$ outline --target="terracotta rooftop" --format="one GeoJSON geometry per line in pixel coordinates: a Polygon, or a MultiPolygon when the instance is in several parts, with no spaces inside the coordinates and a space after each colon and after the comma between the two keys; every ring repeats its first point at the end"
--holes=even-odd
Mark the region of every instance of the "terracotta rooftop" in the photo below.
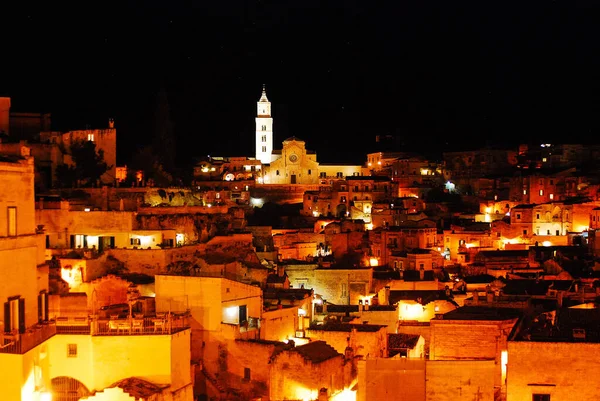
{"type": "Polygon", "coordinates": [[[479,306],[463,306],[432,319],[432,321],[441,320],[468,320],[491,321],[511,320],[514,319],[519,318],[523,315],[522,311],[518,309],[502,307],[498,308],[479,306]]]}
{"type": "Polygon", "coordinates": [[[392,350],[395,349],[402,349],[404,348],[411,349],[415,347],[421,335],[415,334],[393,333],[388,333],[388,349],[392,350]]]}
{"type": "Polygon", "coordinates": [[[321,325],[314,325],[310,327],[310,330],[317,331],[329,331],[346,332],[350,332],[354,329],[360,332],[376,332],[383,328],[387,327],[386,325],[368,324],[362,324],[340,323],[328,323],[321,325]]]}
{"type": "Polygon", "coordinates": [[[289,351],[296,352],[301,355],[304,359],[309,361],[313,363],[319,363],[336,357],[341,355],[331,346],[324,341],[319,341],[310,342],[304,345],[299,346],[292,349],[289,351]]]}
{"type": "Polygon", "coordinates": [[[314,290],[310,289],[290,288],[289,289],[277,288],[263,288],[263,299],[276,299],[297,300],[301,300],[307,297],[312,296],[314,290]]]}
{"type": "Polygon", "coordinates": [[[223,253],[208,253],[200,257],[202,259],[208,264],[211,265],[226,264],[231,263],[237,260],[236,256],[227,255],[223,253]]]}
{"type": "Polygon", "coordinates": [[[285,272],[282,276],[276,273],[272,273],[267,276],[267,280],[266,282],[271,284],[275,284],[279,283],[280,284],[285,283],[285,282],[288,277],[286,273],[285,272]]]}
{"type": "Polygon", "coordinates": [[[120,388],[127,393],[136,399],[146,399],[153,395],[161,393],[165,388],[169,387],[168,385],[164,386],[160,386],[145,380],[133,377],[131,377],[119,381],[110,386],[112,388],[120,388]]]}

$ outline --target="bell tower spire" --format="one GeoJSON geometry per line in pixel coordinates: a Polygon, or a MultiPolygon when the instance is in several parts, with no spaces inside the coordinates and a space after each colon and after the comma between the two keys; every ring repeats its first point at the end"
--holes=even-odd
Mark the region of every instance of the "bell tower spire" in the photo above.
{"type": "Polygon", "coordinates": [[[273,149],[273,120],[271,116],[271,104],[266,95],[266,86],[263,84],[261,97],[257,103],[256,132],[256,159],[261,161],[264,164],[269,164],[271,161],[271,157],[273,149]]]}

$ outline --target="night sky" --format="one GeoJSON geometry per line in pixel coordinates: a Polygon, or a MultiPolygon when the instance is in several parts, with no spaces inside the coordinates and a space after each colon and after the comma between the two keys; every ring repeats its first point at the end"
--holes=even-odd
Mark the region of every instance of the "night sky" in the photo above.
{"type": "Polygon", "coordinates": [[[512,147],[523,141],[594,142],[600,131],[600,3],[596,1],[395,1],[201,1],[91,2],[59,2],[27,3],[2,13],[4,37],[0,93],[12,97],[13,111],[51,112],[54,130],[106,127],[109,116],[116,120],[119,164],[125,164],[135,147],[149,143],[159,90],[166,90],[180,164],[202,155],[253,156],[256,103],[264,83],[273,106],[275,149],[290,135],[305,140],[308,149],[317,151],[319,163],[363,162],[366,151],[382,150],[374,142],[375,135],[395,135],[400,143],[396,150],[443,152],[485,146],[512,147]]]}

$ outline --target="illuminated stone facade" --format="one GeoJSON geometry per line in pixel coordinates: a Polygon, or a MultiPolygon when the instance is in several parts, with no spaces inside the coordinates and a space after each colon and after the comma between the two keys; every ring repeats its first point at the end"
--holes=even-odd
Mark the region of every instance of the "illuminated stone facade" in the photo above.
{"type": "Polygon", "coordinates": [[[40,132],[40,140],[44,143],[49,143],[58,145],[64,147],[68,155],[71,147],[76,141],[90,141],[95,143],[96,147],[96,151],[102,150],[104,159],[108,168],[101,178],[101,183],[114,184],[116,179],[117,133],[114,127],[114,120],[110,119],[108,124],[108,128],[98,129],[91,129],[70,131],[65,133],[50,131],[40,132]]]}
{"type": "Polygon", "coordinates": [[[323,341],[315,341],[304,345],[285,350],[275,355],[271,361],[270,400],[315,400],[319,398],[319,390],[325,388],[332,395],[339,393],[351,387],[356,376],[353,372],[353,360],[346,361],[344,355],[337,352],[323,341]]]}
{"type": "Polygon", "coordinates": [[[318,165],[316,152],[306,150],[304,141],[295,137],[291,137],[283,141],[283,146],[281,150],[273,151],[273,155],[272,160],[269,165],[263,165],[263,184],[303,184],[307,185],[319,183],[318,165]]]}
{"type": "Polygon", "coordinates": [[[534,236],[561,236],[572,230],[573,224],[573,205],[560,202],[552,202],[550,203],[520,205],[512,208],[510,216],[511,220],[511,225],[521,232],[523,236],[529,237],[534,236]]]}
{"type": "Polygon", "coordinates": [[[262,95],[257,104],[256,131],[256,154],[255,158],[265,165],[272,161],[273,141],[273,119],[271,116],[271,103],[267,98],[265,86],[263,85],[262,95]]]}
{"type": "Polygon", "coordinates": [[[54,327],[43,322],[48,322],[48,267],[45,263],[43,235],[36,233],[34,210],[34,162],[27,147],[22,147],[20,157],[10,157],[0,156],[0,268],[2,275],[0,282],[0,300],[3,306],[0,310],[0,371],[0,385],[3,400],[15,400],[36,401],[51,389],[49,368],[50,364],[47,351],[47,339],[55,333],[54,327]]]}

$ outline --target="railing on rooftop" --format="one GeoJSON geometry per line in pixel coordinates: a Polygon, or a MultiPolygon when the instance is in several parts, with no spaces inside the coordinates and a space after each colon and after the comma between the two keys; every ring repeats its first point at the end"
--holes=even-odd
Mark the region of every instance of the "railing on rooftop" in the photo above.
{"type": "Polygon", "coordinates": [[[173,334],[189,328],[188,315],[187,313],[178,314],[174,313],[158,313],[152,316],[147,316],[135,314],[130,317],[113,316],[106,318],[96,316],[69,318],[56,318],[57,333],[62,334],[83,334],[100,335],[104,336],[109,335],[148,335],[173,334]]]}
{"type": "Polygon", "coordinates": [[[29,328],[23,333],[0,333],[0,353],[19,354],[23,354],[41,344],[57,333],[56,326],[52,321],[38,324],[29,328]]]}

